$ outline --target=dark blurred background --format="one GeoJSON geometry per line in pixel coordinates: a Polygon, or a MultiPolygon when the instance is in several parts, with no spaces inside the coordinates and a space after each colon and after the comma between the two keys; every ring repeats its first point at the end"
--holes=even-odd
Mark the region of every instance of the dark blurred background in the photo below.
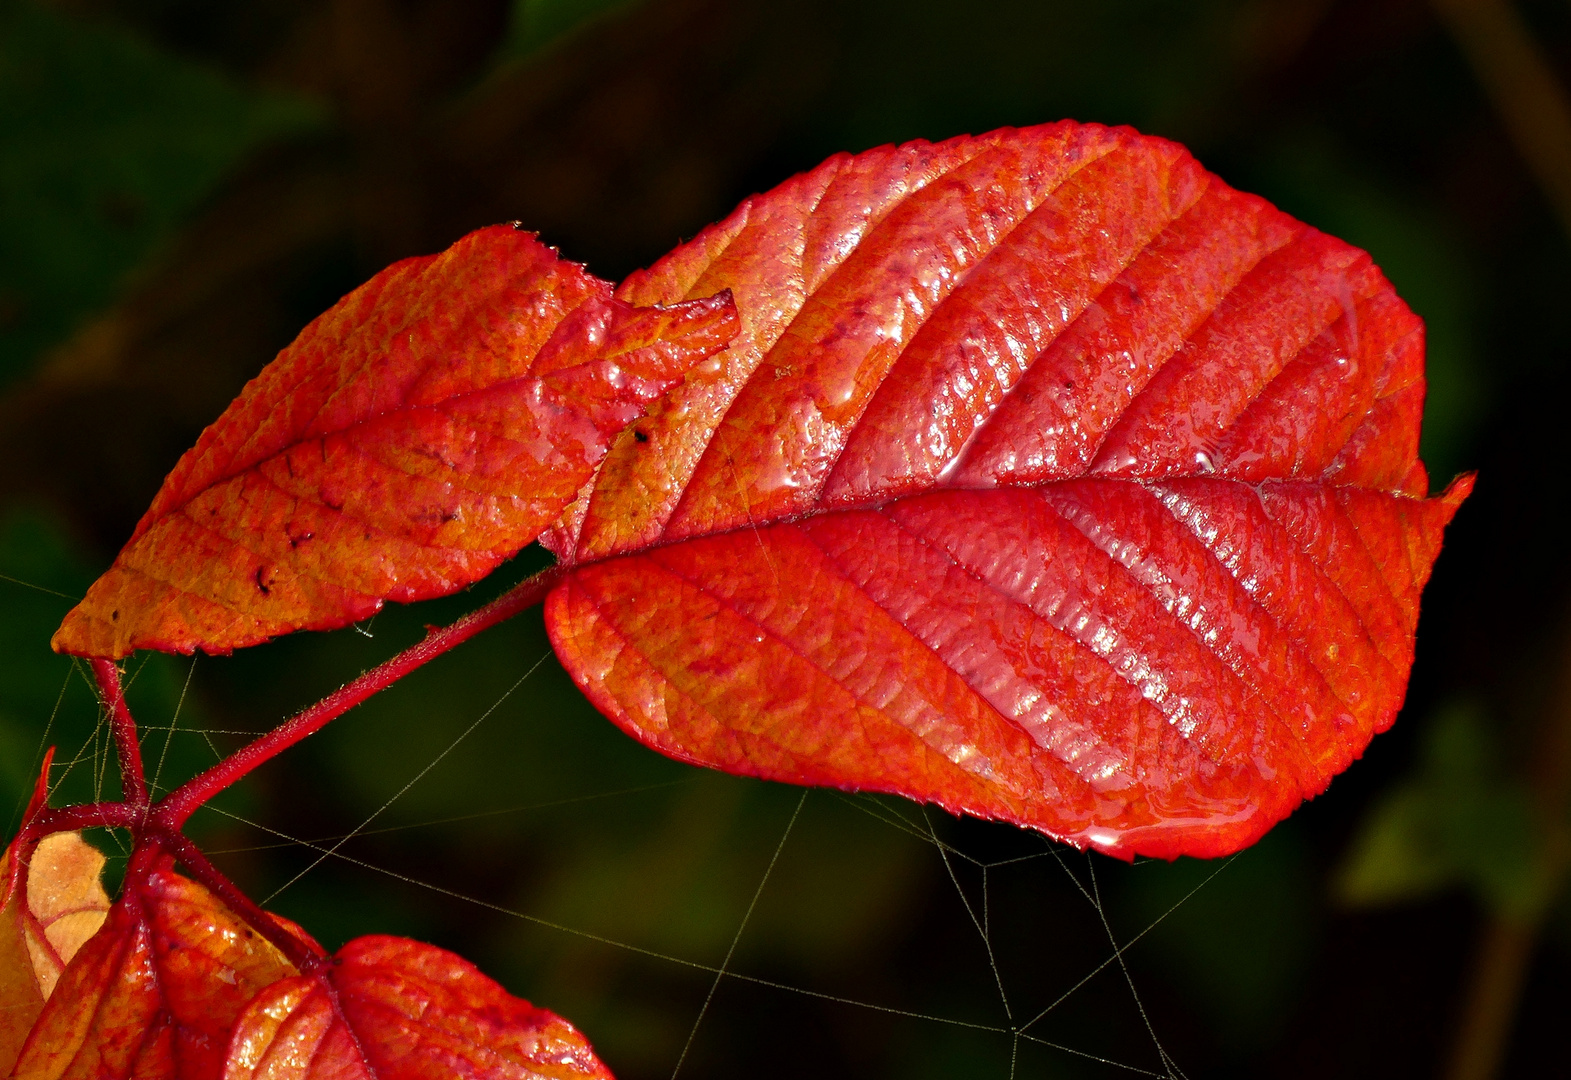
{"type": "MultiPolygon", "coordinates": [[[[199,815],[191,829],[239,883],[334,946],[365,931],[404,933],[461,951],[515,991],[575,1020],[622,1078],[681,1076],[1094,1077],[1166,1072],[1146,1022],[1184,1075],[1202,1077],[1571,1075],[1571,903],[1566,898],[1571,741],[1571,620],[1564,464],[1571,347],[1571,5],[1562,0],[1120,0],[1082,1],[740,0],[0,0],[0,809],[11,829],[46,742],[59,744],[57,800],[115,790],[87,680],[46,642],[71,600],[106,566],[180,452],[301,325],[393,258],[439,250],[476,225],[517,218],[604,277],[620,278],[757,192],[835,151],[1070,117],[1123,124],[1182,141],[1223,178],[1369,250],[1429,327],[1430,393],[1423,447],[1437,484],[1472,468],[1481,481],[1448,535],[1426,602],[1406,713],[1332,789],[1233,861],[1121,864],[893,800],[810,792],[781,848],[801,792],[674,765],[622,737],[575,692],[549,654],[537,611],[489,633],[359,709],[199,815]],[[686,1050],[718,964],[731,968],[686,1050]],[[313,867],[321,851],[385,807],[363,832],[313,867]],[[779,857],[740,938],[736,933],[779,846],[779,857]]],[[[229,659],[135,658],[131,695],[163,788],[545,562],[534,550],[467,595],[382,614],[359,629],[283,640],[229,659]]]]}

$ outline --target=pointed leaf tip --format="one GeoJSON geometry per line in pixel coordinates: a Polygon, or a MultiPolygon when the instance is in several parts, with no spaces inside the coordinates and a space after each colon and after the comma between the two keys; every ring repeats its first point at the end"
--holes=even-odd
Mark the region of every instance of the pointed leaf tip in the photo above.
{"type": "Polygon", "coordinates": [[[534,539],[576,495],[618,431],[699,361],[724,347],[738,329],[737,312],[728,294],[683,301],[652,310],[612,297],[611,287],[510,225],[477,230],[437,256],[404,260],[386,269],[316,320],[254,380],[179,462],[112,567],[67,616],[52,643],[58,651],[118,659],[137,648],[222,653],[298,629],[328,629],[366,618],[388,599],[405,602],[448,594],[477,580],[534,539]]]}
{"type": "Polygon", "coordinates": [[[590,699],[629,734],[673,757],[769,779],[898,793],[982,817],[1003,819],[1118,855],[1223,855],[1251,842],[1346,767],[1397,714],[1411,663],[1420,592],[1469,477],[1431,501],[1417,449],[1424,390],[1422,325],[1365,254],[1225,185],[1175,144],[1120,128],[1063,123],[838,156],[758,197],[618,288],[629,303],[668,303],[730,287],[746,322],[736,341],[618,437],[593,482],[545,541],[572,568],[546,604],[556,652],[590,699]]]}
{"type": "Polygon", "coordinates": [[[245,1006],[260,990],[297,973],[287,959],[204,888],[169,869],[166,863],[138,879],[129,876],[125,894],[110,908],[107,920],[68,964],[26,1041],[12,1075],[18,1080],[54,1080],[76,1076],[166,1077],[178,1080],[218,1080],[232,1029],[245,1006]]]}
{"type": "Polygon", "coordinates": [[[258,995],[236,1024],[222,1080],[324,1080],[346,1077],[410,1080],[506,1077],[535,1080],[610,1080],[611,1075],[579,1032],[559,1016],[514,997],[462,958],[430,945],[385,935],[352,940],[319,973],[282,980],[258,995]]]}

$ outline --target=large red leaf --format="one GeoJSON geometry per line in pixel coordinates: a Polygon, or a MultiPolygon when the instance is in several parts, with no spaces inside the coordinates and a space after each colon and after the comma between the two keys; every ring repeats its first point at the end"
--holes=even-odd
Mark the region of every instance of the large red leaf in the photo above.
{"type": "Polygon", "coordinates": [[[1210,176],[1178,145],[1125,130],[1065,123],[839,156],[753,200],[617,290],[629,304],[669,303],[731,289],[744,329],[717,363],[693,373],[617,439],[591,487],[546,540],[572,570],[546,604],[557,653],[592,700],[629,733],[671,756],[770,779],[896,792],[1123,855],[1223,854],[1247,844],[1323,786],[1393,720],[1406,688],[1421,589],[1469,479],[1432,501],[1416,451],[1423,394],[1423,327],[1365,255],[1210,176]]]}
{"type": "Polygon", "coordinates": [[[452,1078],[535,1078],[557,1080],[610,1080],[610,1074],[595,1056],[586,1039],[563,1019],[513,996],[461,958],[433,946],[395,937],[371,936],[350,941],[319,974],[284,979],[257,996],[236,1026],[223,1080],[448,1080],[452,1078]]]}
{"type": "Polygon", "coordinates": [[[251,383],[176,466],[112,567],[68,616],[53,642],[62,651],[117,659],[137,648],[224,653],[294,629],[338,627],[369,616],[387,599],[409,601],[443,595],[478,580],[535,538],[588,481],[611,438],[694,363],[721,348],[736,333],[735,311],[726,295],[664,309],[636,307],[611,297],[611,287],[513,227],[498,226],[474,232],[438,256],[405,260],[385,270],[315,321],[251,383]]]}
{"type": "Polygon", "coordinates": [[[10,1074],[16,1080],[121,1080],[132,1076],[146,1080],[219,1080],[233,1025],[248,1002],[263,988],[297,972],[284,956],[236,917],[208,891],[162,865],[130,883],[103,926],[68,963],[10,1074]]]}

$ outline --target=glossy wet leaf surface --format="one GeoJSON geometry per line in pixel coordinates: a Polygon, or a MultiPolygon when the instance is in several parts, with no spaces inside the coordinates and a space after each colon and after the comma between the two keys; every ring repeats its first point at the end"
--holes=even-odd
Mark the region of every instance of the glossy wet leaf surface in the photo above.
{"type": "Polygon", "coordinates": [[[631,734],[673,757],[771,779],[893,792],[1123,855],[1221,855],[1246,845],[1324,786],[1394,719],[1406,688],[1421,590],[1470,477],[1432,500],[1417,449],[1424,388],[1422,326],[1365,254],[1223,184],[1176,144],[1123,129],[1067,123],[837,156],[739,209],[615,291],[506,226],[477,232],[442,255],[392,266],[307,329],[183,458],[126,549],[56,636],[61,649],[117,657],[137,646],[222,651],[293,629],[340,626],[395,600],[441,595],[477,579],[540,532],[570,571],[546,604],[553,645],[591,701],[631,734]]]}
{"type": "Polygon", "coordinates": [[[282,979],[256,998],[238,1023],[225,1080],[325,1080],[330,1077],[375,1080],[436,1080],[440,1078],[513,1078],[517,1080],[611,1079],[583,1036],[561,1018],[512,996],[461,958],[438,948],[405,939],[378,935],[351,940],[319,975],[282,979]]]}
{"type": "Polygon", "coordinates": [[[438,256],[406,260],[387,269],[318,319],[250,384],[174,469],[114,565],[67,618],[54,642],[61,651],[118,658],[137,648],[222,653],[294,630],[336,628],[372,615],[386,599],[410,601],[448,594],[482,577],[535,538],[589,479],[608,442],[653,397],[732,337],[735,313],[727,296],[661,309],[636,308],[610,296],[610,287],[515,228],[504,225],[478,231],[438,256]]]}
{"type": "Polygon", "coordinates": [[[221,1073],[232,1025],[257,991],[296,971],[282,955],[201,886],[163,866],[131,885],[110,911],[107,922],[68,964],[11,1073],[18,1080],[53,1080],[70,1077],[165,1077],[174,1080],[215,1080],[221,1073]]]}
{"type": "Polygon", "coordinates": [[[675,757],[772,779],[892,791],[1125,855],[1225,854],[1250,842],[1327,783],[1393,720],[1405,690],[1421,588],[1468,480],[1434,501],[1416,452],[1423,395],[1423,328],[1364,254],[1224,185],[1174,144],[1120,129],[1064,124],[840,156],[758,198],[619,288],[630,303],[668,303],[727,287],[736,296],[744,331],[713,367],[696,372],[618,438],[594,482],[547,541],[575,570],[547,603],[552,642],[588,696],[629,733],[675,757]]]}

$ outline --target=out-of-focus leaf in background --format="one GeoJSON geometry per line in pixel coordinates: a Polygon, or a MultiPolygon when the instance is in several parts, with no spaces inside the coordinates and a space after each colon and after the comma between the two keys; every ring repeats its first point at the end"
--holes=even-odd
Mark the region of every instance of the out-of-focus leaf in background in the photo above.
{"type": "Polygon", "coordinates": [[[580,27],[587,21],[613,13],[640,0],[513,0],[508,30],[497,50],[495,61],[501,64],[526,58],[580,27]]]}
{"type": "Polygon", "coordinates": [[[1505,773],[1486,712],[1477,702],[1457,701],[1427,723],[1415,774],[1390,788],[1372,806],[1350,848],[1336,886],[1342,901],[1359,907],[1417,901],[1449,888],[1464,887],[1475,893],[1488,908],[1522,920],[1533,916],[1547,903],[1543,824],[1536,819],[1527,785],[1505,773]]]}
{"type": "Polygon", "coordinates": [[[107,303],[128,273],[203,199],[242,155],[269,140],[319,123],[321,113],[303,99],[248,90],[213,69],[174,57],[121,30],[68,17],[26,0],[0,3],[0,386],[26,373],[41,350],[59,341],[81,318],[107,303]]]}

